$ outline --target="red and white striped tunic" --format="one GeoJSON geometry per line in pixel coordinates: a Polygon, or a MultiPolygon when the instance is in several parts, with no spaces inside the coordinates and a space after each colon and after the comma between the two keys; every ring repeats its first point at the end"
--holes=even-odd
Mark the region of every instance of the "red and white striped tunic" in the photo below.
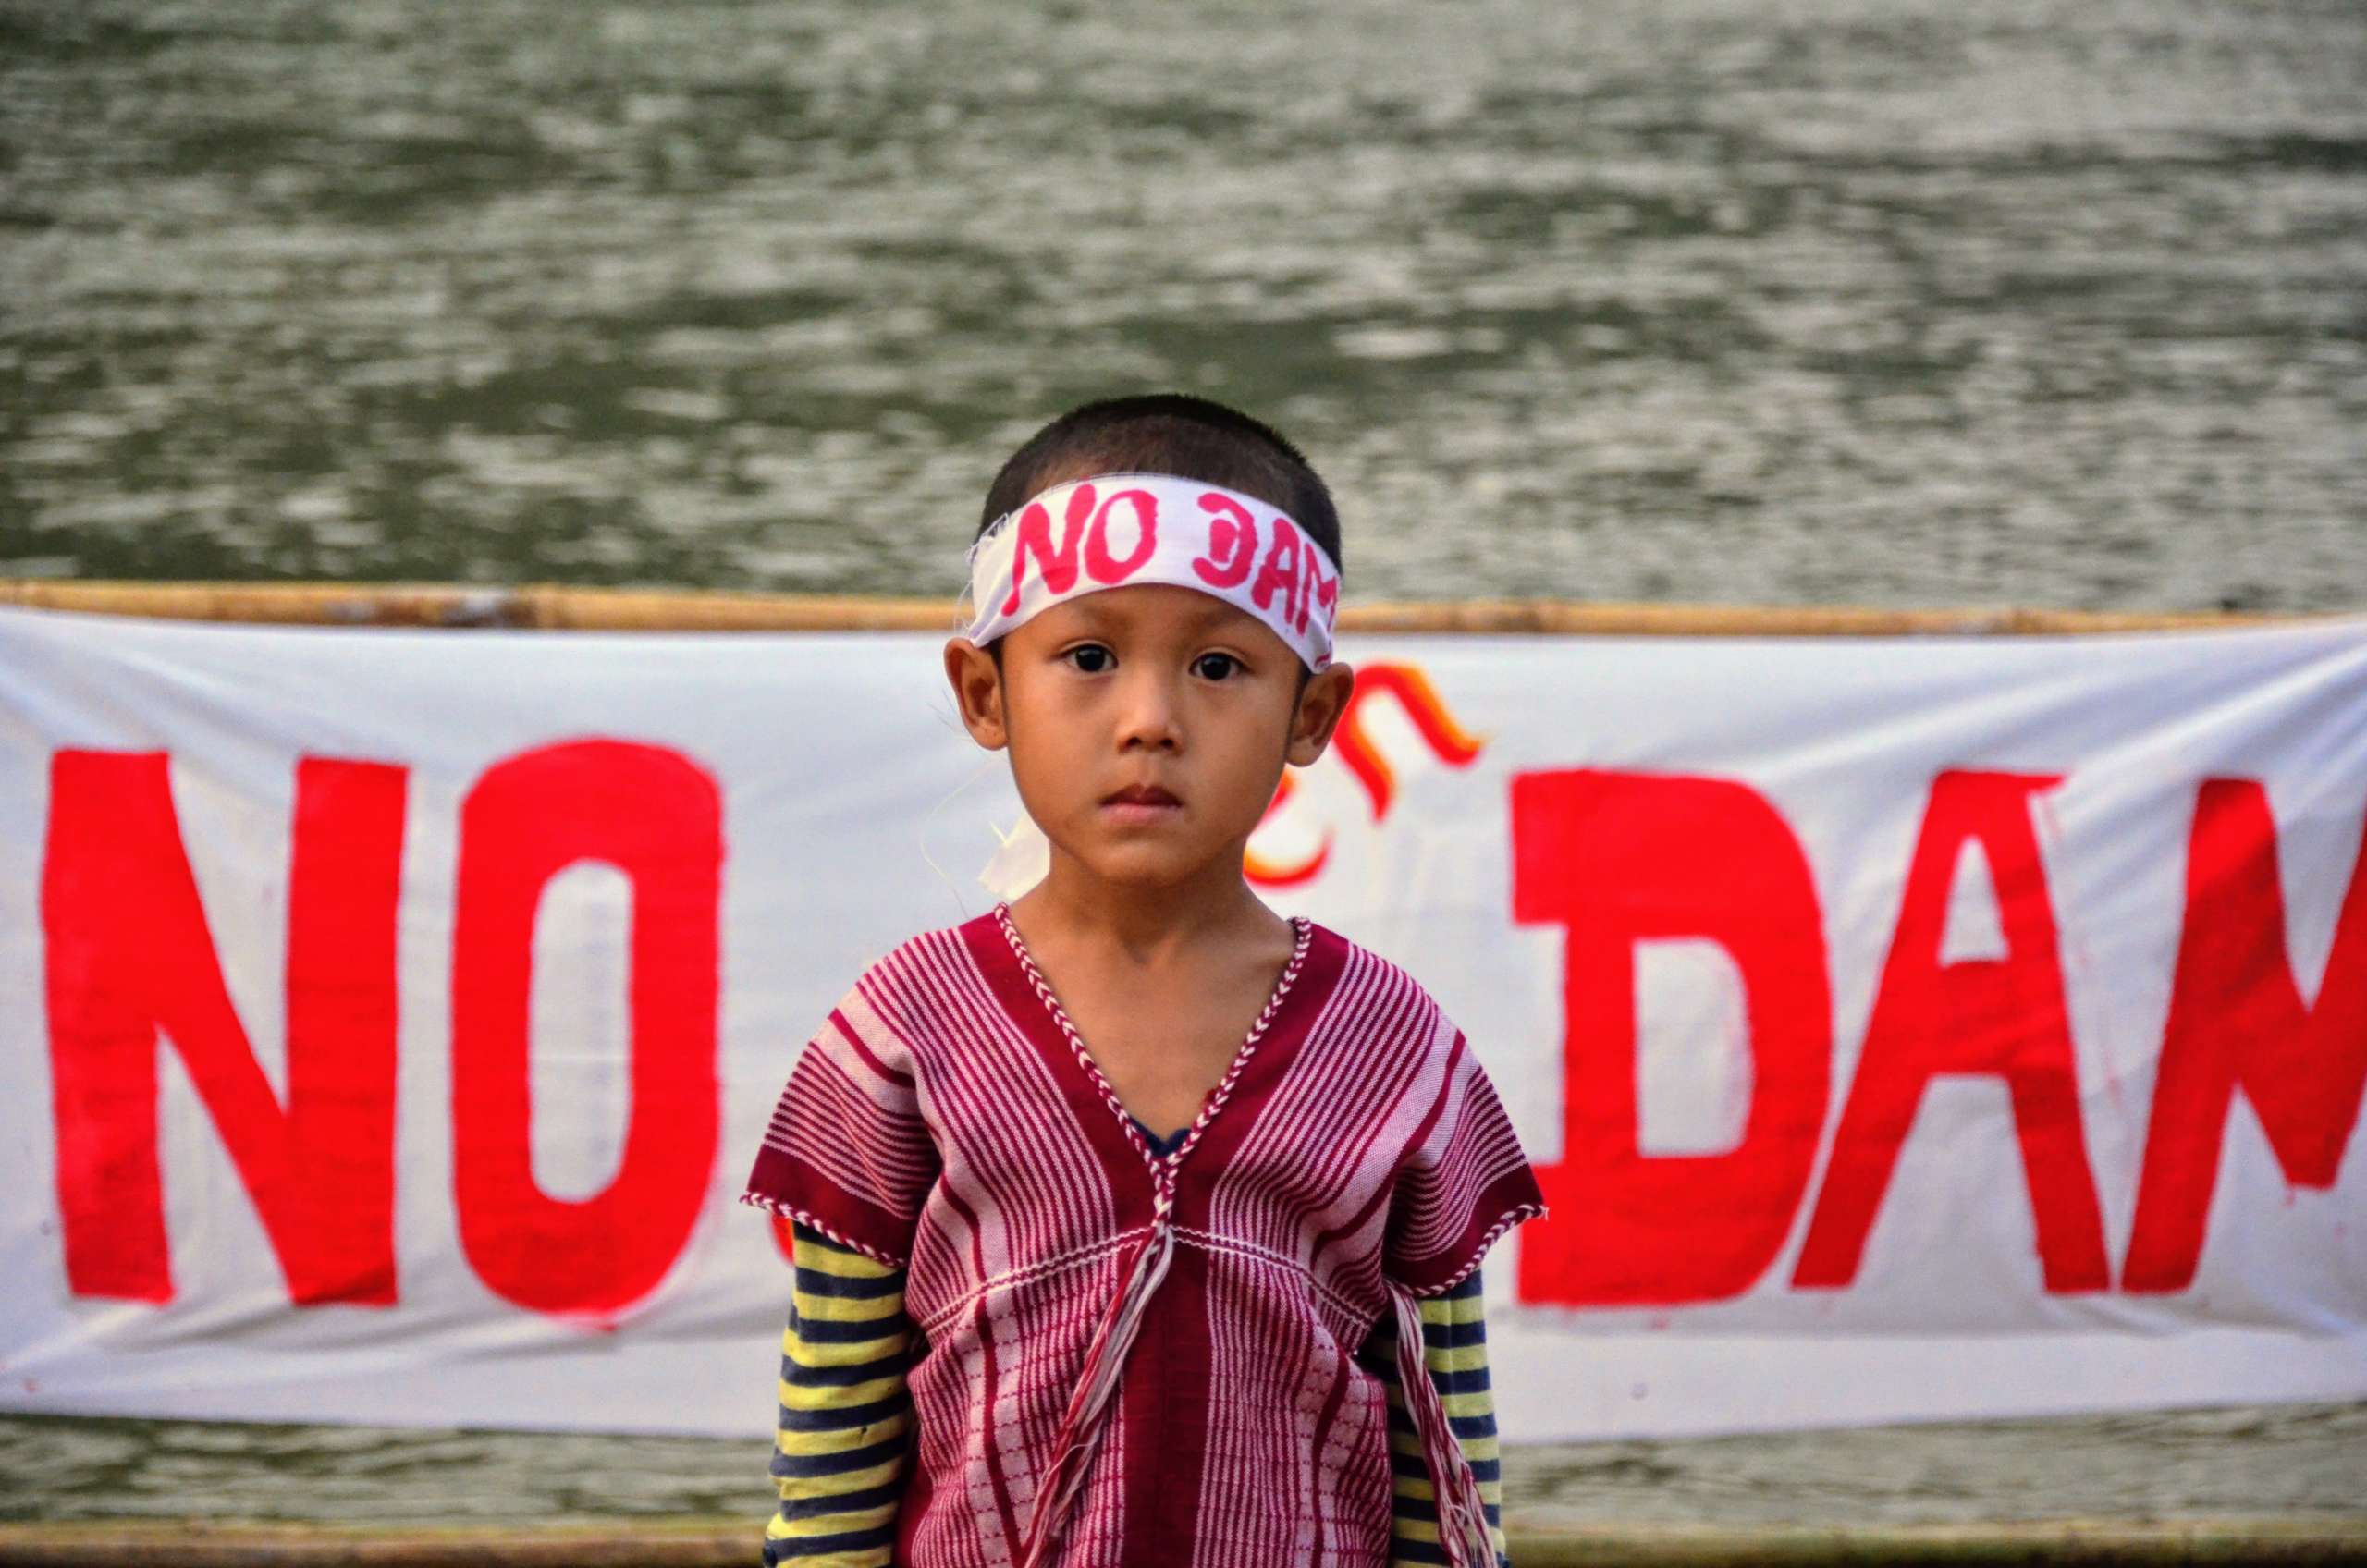
{"type": "Polygon", "coordinates": [[[1397,1314],[1398,1343],[1452,1561],[1490,1562],[1474,1485],[1423,1366],[1417,1298],[1455,1286],[1511,1225],[1545,1212],[1539,1185],[1493,1087],[1461,1033],[1409,974],[1331,929],[1301,918],[1295,955],[1225,1076],[1176,1150],[1158,1158],[1101,1076],[1001,907],[908,940],[865,972],[795,1060],[742,1197],[909,1272],[905,1307],[924,1341],[907,1372],[917,1419],[916,1464],[898,1514],[896,1561],[914,1568],[1000,1568],[1009,1564],[1382,1567],[1389,1556],[1392,1481],[1385,1385],[1352,1359],[1382,1313],[1397,1314]]]}

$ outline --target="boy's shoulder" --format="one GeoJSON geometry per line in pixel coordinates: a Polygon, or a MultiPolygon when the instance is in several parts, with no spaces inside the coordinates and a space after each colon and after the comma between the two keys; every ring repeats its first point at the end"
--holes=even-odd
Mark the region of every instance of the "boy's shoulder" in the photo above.
{"type": "Polygon", "coordinates": [[[1427,998],[1429,994],[1407,968],[1343,931],[1318,921],[1312,921],[1312,947],[1330,943],[1341,953],[1345,970],[1361,973],[1368,981],[1410,988],[1427,998]]]}
{"type": "Polygon", "coordinates": [[[1408,967],[1336,929],[1316,922],[1311,947],[1330,945],[1337,955],[1335,986],[1344,988],[1340,999],[1381,1021],[1392,1017],[1426,1024],[1426,1032],[1438,1035],[1441,1044],[1452,1039],[1456,1028],[1440,999],[1408,967]]]}
{"type": "Polygon", "coordinates": [[[938,969],[975,948],[989,937],[1001,940],[995,913],[991,909],[961,921],[914,932],[862,965],[852,988],[859,990],[877,982],[938,969]]]}
{"type": "Polygon", "coordinates": [[[933,1041],[942,1045],[961,1035],[972,1019],[970,981],[976,972],[975,957],[987,937],[1000,940],[990,912],[968,920],[914,932],[860,963],[829,1011],[832,1028],[855,1039],[879,1060],[891,1062],[899,1072],[909,1072],[933,1041]]]}

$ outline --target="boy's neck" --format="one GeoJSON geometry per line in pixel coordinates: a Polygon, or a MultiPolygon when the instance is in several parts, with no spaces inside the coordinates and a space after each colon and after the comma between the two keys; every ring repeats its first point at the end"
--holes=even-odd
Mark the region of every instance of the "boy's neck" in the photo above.
{"type": "Polygon", "coordinates": [[[1286,928],[1286,922],[1258,898],[1240,874],[1240,856],[1212,863],[1204,874],[1176,884],[1155,888],[1107,882],[1054,845],[1047,877],[1012,904],[1013,918],[1023,924],[1023,937],[1034,932],[1059,943],[1083,939],[1119,949],[1138,962],[1151,963],[1214,939],[1258,939],[1286,928]]]}

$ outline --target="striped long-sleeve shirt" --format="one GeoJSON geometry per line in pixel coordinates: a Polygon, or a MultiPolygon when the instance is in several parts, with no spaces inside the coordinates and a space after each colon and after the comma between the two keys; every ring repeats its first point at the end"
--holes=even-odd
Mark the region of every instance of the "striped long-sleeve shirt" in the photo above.
{"type": "Polygon", "coordinates": [[[904,1310],[906,1272],[842,1248],[803,1223],[792,1227],[792,1298],[782,1342],[776,1439],[770,1468],[780,1501],[765,1531],[764,1563],[794,1562],[807,1568],[887,1568],[898,1509],[915,1435],[914,1408],[905,1376],[913,1331],[904,1310]]]}
{"type": "MultiPolygon", "coordinates": [[[[779,1502],[766,1528],[762,1558],[767,1568],[888,1568],[914,1427],[903,1370],[916,1347],[903,1307],[905,1272],[841,1247],[808,1226],[792,1226],[793,1287],[780,1369],[779,1422],[771,1469],[779,1502]]],[[[1481,1276],[1477,1268],[1453,1290],[1420,1302],[1426,1366],[1480,1489],[1498,1564],[1510,1567],[1501,1524],[1501,1471],[1484,1336],[1481,1276]]],[[[1388,1385],[1392,1476],[1392,1567],[1448,1562],[1438,1537],[1437,1512],[1418,1439],[1397,1380],[1394,1320],[1384,1316],[1355,1359],[1388,1385]]]]}

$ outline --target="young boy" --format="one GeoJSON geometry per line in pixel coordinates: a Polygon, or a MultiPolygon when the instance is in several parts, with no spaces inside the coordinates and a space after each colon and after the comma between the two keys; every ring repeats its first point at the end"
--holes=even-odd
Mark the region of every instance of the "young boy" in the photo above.
{"type": "Polygon", "coordinates": [[[1505,1562],[1478,1264],[1499,1234],[1545,1209],[1530,1167],[1467,1041],[1410,975],[1327,927],[1271,913],[1243,877],[1244,850],[1286,766],[1316,762],[1346,704],[1354,675],[1330,655],[1342,546],[1329,494],[1300,453],[1264,424],[1204,399],[1165,395],[1091,404],[1055,420],[1005,463],[971,549],[971,620],[943,655],[963,722],[982,747],[1008,750],[1020,798],[1050,843],[1049,874],[1016,901],[909,940],[864,973],[796,1060],[742,1198],[792,1221],[794,1287],[784,1348],[766,1563],[1193,1566],[1200,1568],[1505,1562]]]}

